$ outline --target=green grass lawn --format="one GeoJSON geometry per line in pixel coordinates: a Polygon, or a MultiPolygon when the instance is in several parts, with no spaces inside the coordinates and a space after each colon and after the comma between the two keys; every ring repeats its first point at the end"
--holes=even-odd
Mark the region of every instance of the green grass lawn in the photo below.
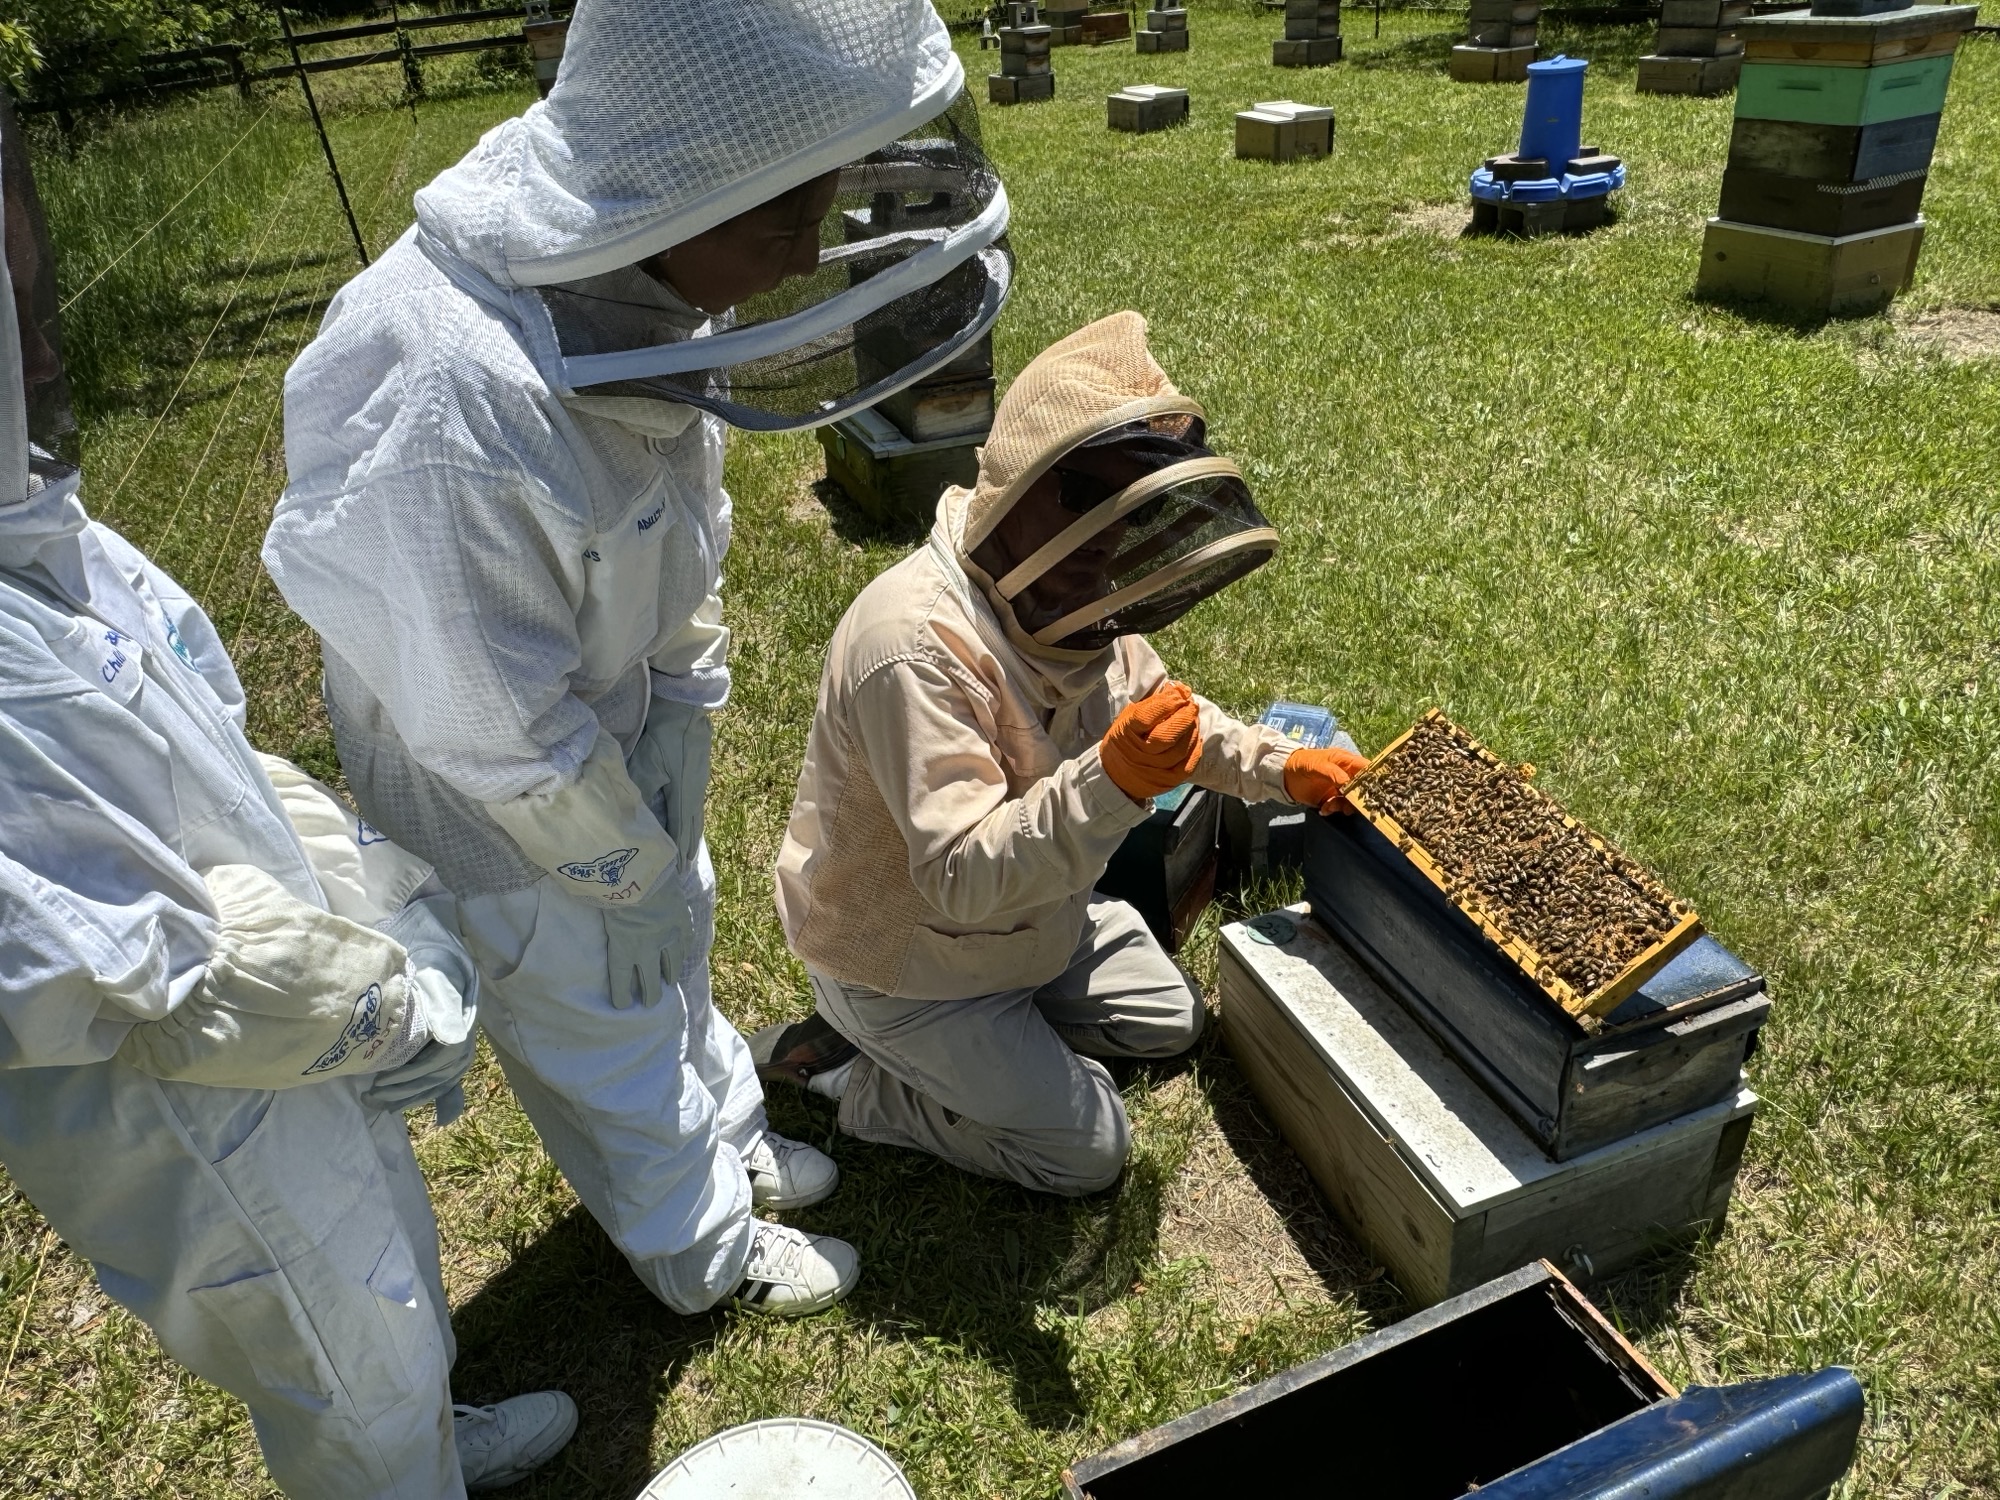
{"type": "MultiPolygon", "coordinates": [[[[1544,44],[1593,58],[1585,134],[1630,164],[1616,223],[1584,239],[1461,239],[1469,169],[1515,142],[1522,89],[1449,83],[1450,14],[1351,15],[1347,62],[1307,73],[1270,69],[1268,13],[1197,7],[1191,54],[1059,50],[1057,101],[985,115],[1014,204],[1019,287],[998,334],[1005,374],[1077,324],[1128,305],[1150,317],[1159,359],[1201,401],[1287,541],[1281,560],[1158,638],[1167,660],[1201,690],[1248,715],[1278,694],[1330,704],[1374,747],[1439,703],[1657,870],[1770,979],[1778,1004],[1751,1072],[1764,1101],[1726,1233],[1705,1251],[1613,1280],[1598,1299],[1672,1379],[1715,1381],[1845,1362],[1862,1372],[1872,1412],[1849,1496],[2000,1495],[2000,1047],[1994,1019],[2000,906],[2000,360],[2000,262],[2000,46],[1981,38],[1963,48],[1925,207],[1932,226],[1915,288],[1890,316],[1822,324],[1773,321],[1691,300],[1702,219],[1714,209],[1732,102],[1635,96],[1632,71],[1651,29],[1544,30],[1544,44]],[[1274,95],[1336,106],[1339,137],[1328,162],[1278,167],[1232,159],[1230,114],[1274,95]],[[1193,123],[1145,138],[1106,132],[1102,96],[1140,80],[1188,85],[1193,123]]],[[[790,1412],[841,1421],[885,1444],[928,1498],[1051,1494],[1063,1463],[1406,1313],[1399,1293],[1336,1226],[1213,1042],[1184,1063],[1131,1075],[1137,1153],[1119,1190],[1060,1204],[839,1137],[819,1105],[775,1099],[777,1125],[833,1151],[847,1184],[801,1222],[861,1246],[866,1279],[839,1311],[799,1324],[672,1316],[643,1292],[548,1164],[494,1067],[480,1064],[466,1121],[422,1136],[457,1314],[460,1400],[558,1384],[583,1403],[583,1427],[564,1459],[519,1494],[626,1500],[674,1451],[725,1425],[790,1412]]],[[[282,371],[354,261],[296,98],[278,92],[248,106],[219,98],[102,129],[40,165],[61,254],[93,506],[198,592],[253,687],[252,737],[331,773],[312,642],[259,571],[255,549],[284,472],[277,402],[282,371]]],[[[723,893],[715,978],[723,1009],[745,1029],[805,1007],[768,890],[826,640],[848,599],[907,546],[822,503],[810,437],[734,441],[736,692],[722,719],[709,821],[723,893]]],[[[0,1495],[269,1494],[242,1409],[176,1370],[12,1195],[0,1208],[0,1495]]],[[[464,67],[412,113],[353,73],[324,84],[338,148],[369,242],[379,250],[409,222],[409,193],[531,93],[464,67]]],[[[1193,959],[1213,980],[1213,915],[1193,959]]]]}

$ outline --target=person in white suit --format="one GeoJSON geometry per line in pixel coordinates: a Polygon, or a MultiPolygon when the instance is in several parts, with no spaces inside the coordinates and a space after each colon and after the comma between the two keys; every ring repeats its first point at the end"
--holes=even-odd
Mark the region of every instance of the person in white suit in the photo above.
{"type": "Polygon", "coordinates": [[[431,1103],[448,1116],[472,1051],[477,975],[456,934],[452,903],[427,866],[379,836],[296,766],[254,753],[244,736],[244,693],[208,617],[168,576],[83,510],[47,236],[16,121],[0,99],[0,204],[10,296],[0,296],[0,1163],[63,1239],[92,1263],[103,1290],[149,1324],[170,1356],[247,1403],[271,1475],[292,1500],[447,1500],[516,1480],[566,1443],[577,1417],[568,1397],[549,1391],[484,1408],[452,1408],[448,1377],[453,1353],[435,1224],[401,1112],[431,1103]]]}
{"type": "Polygon", "coordinates": [[[711,725],[730,688],[720,590],[732,512],[721,481],[725,425],[773,431],[821,425],[876,401],[967,353],[996,318],[1011,281],[1006,194],[984,158],[950,38],[927,0],[583,0],[553,90],[418,193],[412,231],[341,291],[286,381],[287,486],[263,552],[281,592],[322,637],[326,696],[345,776],[368,820],[434,864],[457,896],[467,942],[483,976],[483,1022],[517,1096],[576,1193],[652,1292],[683,1314],[727,1302],[787,1315],[817,1311],[848,1293],[860,1274],[852,1247],[753,1216],[819,1202],[838,1184],[832,1159],[771,1132],[747,1046],[712,1003],[709,968],[716,886],[702,835],[711,725]]]}

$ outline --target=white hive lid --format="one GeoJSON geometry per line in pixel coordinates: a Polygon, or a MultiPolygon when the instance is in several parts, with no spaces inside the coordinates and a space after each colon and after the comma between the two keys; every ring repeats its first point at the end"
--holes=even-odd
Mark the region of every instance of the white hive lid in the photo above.
{"type": "Polygon", "coordinates": [[[1293,120],[1308,121],[1333,118],[1334,111],[1329,107],[1307,105],[1287,100],[1257,102],[1254,106],[1255,110],[1293,120]]]}
{"type": "Polygon", "coordinates": [[[648,1484],[637,1500],[807,1500],[916,1500],[914,1490],[888,1455],[864,1437],[834,1424],[803,1418],[779,1418],[750,1423],[717,1433],[679,1455],[648,1484]]]}

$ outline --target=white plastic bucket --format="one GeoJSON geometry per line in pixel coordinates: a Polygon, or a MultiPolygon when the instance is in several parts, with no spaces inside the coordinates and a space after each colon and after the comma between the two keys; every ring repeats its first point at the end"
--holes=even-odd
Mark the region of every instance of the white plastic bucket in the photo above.
{"type": "Polygon", "coordinates": [[[637,1500],[916,1500],[915,1493],[895,1463],[881,1449],[858,1434],[834,1424],[802,1418],[776,1418],[727,1429],[686,1450],[650,1481],[637,1500]]]}

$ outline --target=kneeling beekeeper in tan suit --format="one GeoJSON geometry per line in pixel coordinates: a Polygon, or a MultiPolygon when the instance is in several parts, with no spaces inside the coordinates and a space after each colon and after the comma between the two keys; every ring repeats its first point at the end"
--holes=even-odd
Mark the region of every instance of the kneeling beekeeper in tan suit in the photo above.
{"type": "Polygon", "coordinates": [[[1130,907],[1091,890],[1125,835],[1149,815],[1151,798],[1187,781],[1252,800],[1287,798],[1331,810],[1363,759],[1344,750],[1304,750],[1267,728],[1241,724],[1173,680],[1139,632],[1163,626],[1271,558],[1279,542],[1234,465],[1206,449],[1202,408],[1176,390],[1148,352],[1143,318],[1126,311],[1084,328],[1048,349],[1021,373],[1000,405],[974,490],[946,490],[929,543],[873,581],[853,602],[834,635],[776,878],[779,908],[790,945],[806,964],[817,1004],[810,1020],[765,1028],[750,1043],[762,1076],[835,1098],[846,1133],[933,1153],[970,1171],[1069,1196],[1101,1190],[1117,1179],[1129,1150],[1129,1125],[1102,1057],[1171,1057],[1196,1042],[1205,1020],[1201,997],[1130,907]]]}

